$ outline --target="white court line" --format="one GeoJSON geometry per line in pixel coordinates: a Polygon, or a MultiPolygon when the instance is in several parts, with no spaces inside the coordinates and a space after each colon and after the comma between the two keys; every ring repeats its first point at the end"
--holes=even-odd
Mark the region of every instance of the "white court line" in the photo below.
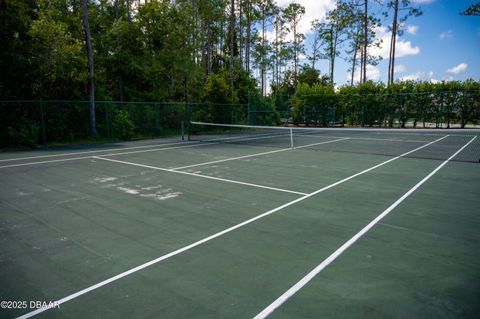
{"type": "MultiPolygon", "coordinates": [[[[168,150],[186,148],[209,145],[213,144],[215,143],[201,143],[197,144],[193,144],[178,146],[151,149],[145,150],[125,152],[106,154],[101,154],[101,156],[114,156],[119,155],[132,154],[150,152],[168,150]]],[[[95,156],[88,156],[84,157],[78,157],[63,159],[43,161],[24,163],[16,164],[12,164],[0,166],[0,169],[5,168],[17,167],[34,165],[50,163],[78,160],[95,158],[95,156]]]]}
{"type": "Polygon", "coordinates": [[[87,156],[83,157],[78,157],[65,159],[51,160],[34,162],[17,164],[12,164],[0,166],[0,169],[6,168],[17,167],[25,166],[42,164],[51,163],[62,162],[78,160],[86,159],[90,159],[93,157],[91,156],[87,156]]]}
{"type": "Polygon", "coordinates": [[[200,174],[181,171],[153,166],[141,164],[130,162],[117,160],[95,156],[94,158],[96,159],[118,163],[128,165],[134,166],[156,170],[167,172],[192,176],[208,179],[226,182],[230,183],[243,185],[272,190],[289,193],[300,195],[306,195],[306,193],[283,189],[256,184],[227,179],[205,175],[200,174]]]}
{"type": "MultiPolygon", "coordinates": [[[[242,137],[234,137],[230,138],[221,138],[204,141],[200,143],[178,146],[165,148],[156,148],[145,150],[124,152],[114,153],[101,154],[101,156],[113,156],[135,154],[139,153],[152,152],[166,150],[185,148],[218,144],[221,144],[218,141],[229,139],[239,139],[242,137]]],[[[33,162],[27,163],[13,164],[0,166],[0,169],[5,168],[17,167],[34,165],[59,162],[79,160],[91,158],[94,156],[89,156],[85,157],[77,157],[65,159],[54,160],[33,162]]],[[[241,140],[244,141],[258,139],[273,138],[279,135],[263,135],[259,137],[245,138],[241,140]]],[[[165,145],[173,145],[185,143],[189,142],[178,142],[180,143],[164,144],[165,145]]],[[[26,159],[28,158],[18,158],[15,160],[26,159]]],[[[12,161],[15,159],[8,159],[12,161]]],[[[95,152],[94,150],[89,152],[95,152]]],[[[80,154],[79,152],[75,154],[80,154]]]]}
{"type": "MultiPolygon", "coordinates": [[[[204,141],[200,143],[191,145],[193,144],[183,146],[179,146],[167,148],[162,148],[146,150],[138,151],[125,152],[106,154],[101,154],[97,156],[112,156],[123,155],[143,153],[160,151],[166,149],[184,148],[200,146],[221,144],[223,140],[224,141],[237,140],[243,141],[247,141],[265,139],[269,138],[282,137],[282,135],[273,135],[269,134],[267,135],[263,135],[252,137],[237,137],[239,136],[224,138],[218,138],[204,141]]],[[[315,144],[310,144],[313,145],[315,144]]],[[[301,147],[296,147],[299,148],[301,147]]]]}
{"type": "MultiPolygon", "coordinates": [[[[291,151],[292,149],[291,147],[287,148],[276,150],[264,152],[241,156],[235,157],[219,160],[201,163],[195,164],[179,167],[171,168],[171,170],[178,170],[195,167],[200,166],[208,165],[212,164],[241,159],[247,158],[264,155],[287,151],[291,151]]],[[[313,146],[318,145],[331,143],[349,139],[350,138],[340,138],[338,139],[316,143],[294,147],[293,149],[299,149],[313,146]]]]}
{"type": "Polygon", "coordinates": [[[157,148],[145,150],[134,151],[124,152],[115,153],[101,154],[97,156],[111,156],[126,155],[142,153],[153,152],[165,150],[188,148],[189,148],[201,146],[205,146],[210,145],[217,144],[219,143],[208,142],[203,143],[191,144],[187,145],[177,146],[165,148],[157,148]]]}
{"type": "MultiPolygon", "coordinates": [[[[430,145],[448,137],[447,135],[436,140],[383,162],[329,185],[318,190],[273,209],[224,230],[174,251],[142,264],[110,278],[76,292],[54,302],[59,305],[60,305],[113,282],[127,276],[167,259],[196,247],[216,238],[226,234],[260,219],[270,215],[304,200],[310,197],[364,174],[384,165],[430,145]]],[[[18,317],[20,319],[29,318],[41,313],[51,308],[46,307],[44,308],[40,308],[18,317]]]]}
{"type": "MultiPolygon", "coordinates": [[[[407,140],[397,139],[377,138],[357,137],[349,137],[350,139],[355,140],[379,141],[403,142],[420,143],[425,143],[430,141],[426,140],[428,141],[422,140],[407,140]]],[[[316,135],[305,133],[301,133],[303,134],[297,134],[297,136],[302,136],[318,138],[341,138],[341,136],[336,136],[326,135],[324,136],[320,135],[316,135]]]]}
{"type": "Polygon", "coordinates": [[[371,229],[380,221],[399,205],[429,179],[471,143],[477,137],[475,136],[467,143],[441,164],[420,181],[408,191],[385,210],[374,219],[323,261],[299,281],[253,318],[254,319],[262,319],[268,316],[301,289],[324,269],[371,229]]]}
{"type": "Polygon", "coordinates": [[[173,143],[157,144],[140,146],[132,147],[118,148],[87,151],[74,152],[66,153],[53,154],[49,155],[45,155],[25,157],[14,158],[4,159],[0,159],[0,162],[15,161],[31,159],[47,158],[54,157],[77,155],[96,153],[103,152],[107,152],[123,150],[135,149],[152,147],[167,146],[182,144],[185,144],[185,141],[181,142],[173,143]]]}

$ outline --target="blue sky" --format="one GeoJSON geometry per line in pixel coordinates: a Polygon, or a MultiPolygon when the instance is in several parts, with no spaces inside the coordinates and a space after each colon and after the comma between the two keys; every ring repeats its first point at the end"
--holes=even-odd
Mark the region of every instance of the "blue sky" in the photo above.
{"type": "MultiPolygon", "coordinates": [[[[470,78],[480,81],[480,17],[474,16],[462,16],[458,13],[479,0],[413,0],[414,5],[420,6],[424,14],[419,17],[409,17],[404,26],[405,33],[397,40],[396,70],[395,79],[404,79],[438,81],[449,80],[464,80],[470,78]]],[[[306,46],[308,51],[310,44],[310,21],[315,18],[323,19],[325,12],[335,6],[335,0],[295,0],[306,8],[306,13],[302,23],[302,30],[307,36],[306,46]]],[[[390,35],[387,28],[391,21],[390,17],[382,23],[382,27],[377,30],[378,37],[384,39],[383,48],[375,52],[386,57],[376,66],[369,66],[367,77],[373,80],[386,82],[386,77],[388,65],[388,51],[390,35]]],[[[349,83],[348,72],[349,65],[340,58],[336,64],[335,81],[338,85],[349,83]]],[[[328,61],[322,61],[317,66],[323,74],[328,73],[328,61]]],[[[290,0],[278,0],[277,3],[283,7],[294,1],[290,0]]]]}

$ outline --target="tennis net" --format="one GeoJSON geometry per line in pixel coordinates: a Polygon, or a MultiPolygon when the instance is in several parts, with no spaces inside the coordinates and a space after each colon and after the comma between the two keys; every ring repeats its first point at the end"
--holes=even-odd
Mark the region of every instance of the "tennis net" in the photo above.
{"type": "Polygon", "coordinates": [[[214,145],[231,144],[246,145],[254,147],[288,148],[330,152],[392,156],[397,156],[428,143],[439,140],[429,146],[412,153],[406,157],[438,160],[445,160],[463,146],[472,140],[470,144],[459,154],[453,159],[454,161],[480,163],[480,129],[392,129],[370,128],[340,128],[284,127],[237,125],[200,122],[189,122],[188,139],[192,141],[206,142],[214,145]]]}

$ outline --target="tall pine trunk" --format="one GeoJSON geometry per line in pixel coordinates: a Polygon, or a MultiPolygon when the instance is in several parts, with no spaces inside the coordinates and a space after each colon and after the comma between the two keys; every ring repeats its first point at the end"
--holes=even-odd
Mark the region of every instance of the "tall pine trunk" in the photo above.
{"type": "Polygon", "coordinates": [[[392,25],[392,29],[391,40],[389,56],[388,80],[388,85],[393,84],[394,80],[394,74],[395,52],[396,38],[398,26],[398,4],[399,6],[398,0],[395,0],[394,5],[394,15],[392,25]]]}
{"type": "Polygon", "coordinates": [[[265,56],[266,52],[265,47],[265,30],[266,26],[265,25],[265,18],[266,20],[265,13],[265,8],[266,7],[262,6],[262,45],[261,64],[260,68],[261,74],[261,92],[262,96],[265,96],[265,72],[266,74],[265,65],[265,56]]]}
{"type": "Polygon", "coordinates": [[[365,83],[366,81],[366,71],[368,56],[368,51],[367,53],[368,47],[368,0],[365,0],[364,5],[364,34],[362,56],[362,60],[361,67],[362,65],[361,76],[361,83],[365,83]]]}
{"type": "Polygon", "coordinates": [[[243,67],[243,51],[243,11],[242,13],[243,5],[243,1],[241,0],[239,0],[239,66],[241,70],[243,67]]]}
{"type": "Polygon", "coordinates": [[[81,0],[82,16],[82,22],[84,30],[87,55],[88,69],[88,99],[89,97],[88,105],[90,121],[90,131],[92,135],[97,135],[96,125],[95,108],[95,97],[94,74],[94,64],[92,42],[90,28],[89,23],[88,4],[88,0],[81,0]]]}
{"type": "Polygon", "coordinates": [[[298,71],[298,57],[299,53],[298,51],[297,32],[297,25],[294,21],[293,29],[294,47],[294,87],[296,92],[297,87],[298,71]]]}
{"type": "MultiPolygon", "coordinates": [[[[195,0],[191,0],[191,4],[192,24],[192,35],[193,55],[193,62],[197,67],[198,63],[198,58],[197,37],[197,22],[195,4],[195,0]]],[[[193,82],[193,90],[196,91],[197,89],[197,78],[195,75],[193,82]]]]}
{"type": "Polygon", "coordinates": [[[275,82],[275,86],[278,92],[279,84],[279,44],[278,40],[279,26],[279,22],[278,19],[275,23],[275,74],[274,78],[275,82]]]}
{"type": "Polygon", "coordinates": [[[251,32],[251,1],[253,0],[246,0],[246,11],[247,9],[246,18],[246,29],[245,50],[245,69],[249,74],[250,70],[250,52],[251,32]]]}
{"type": "Polygon", "coordinates": [[[234,10],[235,2],[234,0],[231,0],[230,22],[230,80],[231,98],[233,103],[233,92],[234,92],[233,88],[234,64],[234,43],[235,43],[234,39],[235,31],[234,33],[235,23],[235,14],[234,10]]]}
{"type": "Polygon", "coordinates": [[[127,21],[130,22],[132,21],[131,16],[131,9],[130,0],[126,0],[126,5],[127,17],[127,21]]]}
{"type": "Polygon", "coordinates": [[[338,33],[339,35],[338,25],[335,26],[334,35],[332,33],[332,40],[333,38],[332,47],[331,57],[330,74],[330,83],[332,87],[334,84],[334,75],[335,63],[336,55],[337,51],[336,51],[338,40],[338,33]]]}
{"type": "Polygon", "coordinates": [[[206,72],[207,76],[211,75],[212,73],[212,45],[213,47],[212,40],[212,28],[211,21],[207,19],[206,25],[207,31],[206,29],[207,34],[206,49],[206,72]]]}
{"type": "MultiPolygon", "coordinates": [[[[117,56],[116,55],[117,73],[117,98],[121,101],[123,101],[123,79],[121,69],[121,61],[119,57],[120,56],[118,51],[120,50],[120,35],[117,29],[116,39],[115,37],[117,56]]],[[[119,0],[115,0],[115,21],[118,23],[120,17],[119,0]]]]}

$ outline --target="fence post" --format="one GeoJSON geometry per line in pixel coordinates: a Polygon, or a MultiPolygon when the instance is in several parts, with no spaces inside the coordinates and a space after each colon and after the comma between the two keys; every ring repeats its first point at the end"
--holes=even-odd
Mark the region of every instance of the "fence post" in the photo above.
{"type": "Polygon", "coordinates": [[[251,119],[250,115],[251,109],[251,94],[249,91],[248,96],[247,113],[247,124],[251,125],[251,119]]]}
{"type": "Polygon", "coordinates": [[[440,128],[443,128],[444,116],[444,92],[442,91],[440,95],[441,95],[441,101],[439,113],[439,119],[441,116],[440,128]]]}
{"type": "Polygon", "coordinates": [[[108,103],[105,103],[105,123],[106,137],[110,137],[109,121],[108,112],[108,103]]]}
{"type": "Polygon", "coordinates": [[[364,127],[365,123],[365,95],[360,95],[360,102],[362,107],[361,110],[361,127],[364,127]]]}
{"type": "Polygon", "coordinates": [[[160,119],[160,107],[158,103],[157,102],[154,104],[155,108],[155,135],[158,136],[160,135],[160,127],[159,123],[160,119]]]}
{"type": "Polygon", "coordinates": [[[450,127],[450,107],[451,99],[449,95],[451,93],[447,93],[447,97],[446,110],[446,128],[449,129],[450,127]]]}
{"type": "Polygon", "coordinates": [[[46,135],[45,119],[43,107],[43,102],[44,101],[40,100],[40,105],[41,117],[42,135],[43,144],[47,146],[46,135]]]}

